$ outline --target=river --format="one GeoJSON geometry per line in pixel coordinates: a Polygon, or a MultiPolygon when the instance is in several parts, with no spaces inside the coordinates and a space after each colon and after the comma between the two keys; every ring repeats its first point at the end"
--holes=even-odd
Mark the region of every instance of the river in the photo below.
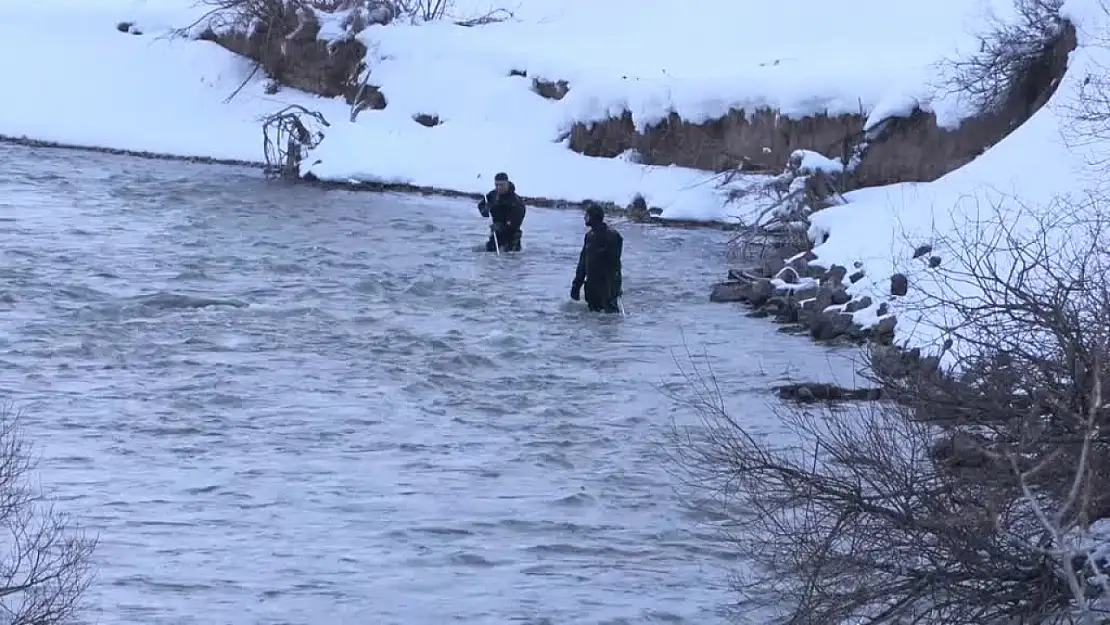
{"type": "Polygon", "coordinates": [[[720,623],[732,561],[706,520],[680,506],[658,445],[672,417],[689,418],[659,390],[681,384],[685,350],[708,355],[733,409],[771,428],[768,387],[780,380],[849,375],[831,351],[777,333],[773,324],[746,318],[733,307],[707,302],[708,286],[722,273],[724,233],[622,223],[627,317],[590,315],[567,297],[584,225],[578,211],[529,209],[521,255],[476,253],[487,231],[471,201],[321,189],[264,181],[255,170],[0,145],[0,397],[13,402],[41,456],[38,477],[64,508],[100,535],[90,617],[99,624],[505,624],[720,623]]]}

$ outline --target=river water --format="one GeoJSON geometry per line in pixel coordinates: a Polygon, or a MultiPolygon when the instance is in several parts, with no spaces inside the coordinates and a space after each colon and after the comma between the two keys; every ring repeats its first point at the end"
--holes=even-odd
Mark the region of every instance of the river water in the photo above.
{"type": "Polygon", "coordinates": [[[708,285],[722,273],[724,233],[617,223],[625,237],[626,318],[590,315],[567,297],[583,227],[577,211],[531,209],[525,224],[524,253],[501,258],[474,250],[487,231],[471,202],[296,187],[265,181],[253,170],[0,145],[0,394],[15,404],[38,448],[42,484],[100,537],[91,618],[101,624],[294,624],[720,623],[732,561],[706,520],[680,507],[659,446],[670,419],[689,417],[658,389],[681,383],[686,350],[708,354],[728,400],[752,422],[768,419],[769,386],[780,380],[848,375],[831,353],[707,299],[708,285]]]}

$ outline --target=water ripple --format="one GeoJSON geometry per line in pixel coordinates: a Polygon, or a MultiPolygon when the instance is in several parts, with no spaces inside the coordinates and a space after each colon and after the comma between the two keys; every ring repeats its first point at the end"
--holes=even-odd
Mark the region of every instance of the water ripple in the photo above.
{"type": "Polygon", "coordinates": [[[706,299],[707,286],[721,271],[721,234],[623,224],[628,318],[591,316],[566,298],[582,231],[579,214],[530,209],[523,254],[502,258],[474,251],[486,229],[470,203],[322,190],[264,182],[252,171],[0,146],[0,343],[0,391],[23,410],[42,453],[43,480],[101,535],[94,621],[131,624],[392,623],[412,625],[449,623],[716,623],[732,556],[707,527],[715,521],[680,508],[658,450],[659,432],[675,412],[656,388],[683,383],[673,357],[685,344],[711,355],[723,389],[747,418],[767,420],[765,388],[785,370],[821,376],[829,354],[706,299]]]}

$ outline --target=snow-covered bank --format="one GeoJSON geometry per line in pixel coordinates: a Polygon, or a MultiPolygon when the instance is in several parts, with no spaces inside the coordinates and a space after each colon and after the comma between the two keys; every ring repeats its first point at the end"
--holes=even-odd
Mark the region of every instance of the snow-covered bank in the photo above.
{"type": "MultiPolygon", "coordinates": [[[[996,240],[997,249],[986,249],[989,240],[1002,234],[999,224],[1004,224],[1009,236],[1034,242],[1046,216],[1059,224],[1045,233],[1063,253],[1083,244],[1087,233],[1065,227],[1064,218],[1079,222],[1100,209],[1089,202],[1091,195],[1105,192],[1104,169],[1110,146],[1095,133],[1097,129],[1076,119],[1084,83],[1089,74],[1105,76],[1110,57],[1103,43],[1110,30],[1110,21],[1100,3],[1093,0],[1068,0],[1063,14],[1076,25],[1078,46],[1069,58],[1068,71],[1051,101],[1022,126],[970,164],[931,183],[894,185],[855,191],[846,196],[848,203],[812,215],[811,239],[824,242],[813,249],[821,266],[861,267],[866,277],[846,286],[854,298],[870,297],[872,305],[854,312],[858,323],[873,324],[880,305],[898,318],[894,339],[901,344],[937,353],[951,335],[944,330],[955,320],[955,312],[941,301],[969,300],[982,296],[981,287],[968,282],[957,284],[939,275],[928,261],[956,263],[956,255],[986,255],[982,258],[963,259],[964,263],[990,260],[1004,273],[1015,262],[1005,240],[996,240]],[[909,288],[905,296],[891,297],[891,278],[897,274],[905,275],[909,288]],[[1080,214],[1064,217],[1060,207],[1079,210],[1080,214]],[[973,238],[982,249],[966,249],[973,238]],[[933,249],[922,256],[926,245],[933,249]]],[[[952,366],[961,354],[959,344],[946,352],[942,362],[952,366]]]]}
{"type": "MultiPolygon", "coordinates": [[[[9,86],[0,114],[0,134],[68,144],[252,162],[262,159],[260,118],[293,103],[320,111],[331,123],[323,142],[305,160],[303,170],[325,180],[400,183],[478,194],[489,189],[493,172],[508,171],[524,195],[576,201],[591,199],[623,205],[640,193],[668,219],[728,220],[732,215],[707,172],[677,167],[646,167],[625,159],[590,158],[567,150],[565,134],[570,124],[629,110],[640,127],[674,111],[691,121],[702,121],[735,107],[775,106],[785,114],[860,112],[900,115],[915,105],[934,112],[942,124],[954,123],[970,112],[958,96],[938,97],[936,60],[969,50],[988,10],[1005,15],[1010,0],[915,2],[896,10],[878,0],[852,0],[838,5],[808,0],[789,17],[793,37],[782,37],[778,10],[716,0],[690,0],[677,15],[670,3],[623,0],[590,7],[565,0],[543,0],[507,8],[517,13],[511,22],[465,29],[450,23],[374,26],[360,34],[370,48],[372,79],[389,101],[385,109],[363,111],[352,124],[347,104],[286,89],[268,95],[263,79],[247,80],[250,63],[212,43],[167,36],[171,28],[191,25],[201,13],[189,0],[23,0],[0,4],[0,65],[9,86]],[[532,77],[569,81],[571,89],[561,100],[545,99],[531,90],[532,77]],[[428,128],[413,120],[419,114],[437,115],[444,123],[428,128]],[[120,32],[115,25],[134,21],[142,35],[120,32]]],[[[848,286],[852,296],[870,296],[875,304],[853,313],[858,321],[875,321],[878,305],[899,316],[897,339],[923,345],[939,338],[926,314],[912,311],[916,292],[892,301],[887,287],[892,273],[906,272],[912,285],[928,284],[927,271],[908,261],[917,245],[964,229],[960,198],[989,187],[1021,197],[1027,205],[1082,188],[1086,159],[1059,139],[1067,102],[1075,97],[1082,72],[1071,71],[1049,106],[973,163],[933,183],[897,185],[848,194],[849,203],[816,214],[813,229],[820,264],[862,265],[867,277],[848,286]]],[[[1093,0],[1073,0],[1068,12],[1079,24],[1082,48],[1073,54],[1072,65],[1095,62],[1090,30],[1104,28],[1087,8],[1093,0]]],[[[456,6],[462,15],[487,12],[486,1],[456,6]]]]}
{"type": "MultiPolygon", "coordinates": [[[[790,19],[795,37],[781,37],[777,7],[760,8],[714,0],[696,0],[683,6],[680,16],[669,3],[618,1],[597,6],[553,0],[506,7],[518,13],[512,22],[472,28],[445,23],[372,27],[363,34],[371,48],[373,81],[389,99],[385,110],[364,112],[351,124],[346,104],[287,90],[267,96],[262,80],[250,81],[231,101],[226,101],[249,73],[248,63],[211,43],[164,37],[169,28],[188,25],[199,13],[187,0],[161,2],[116,0],[24,0],[0,5],[0,68],[11,86],[0,111],[0,134],[73,144],[222,159],[257,160],[261,157],[259,117],[293,103],[319,110],[332,124],[324,141],[307,160],[305,170],[323,179],[361,179],[478,192],[488,189],[493,172],[507,170],[525,194],[577,201],[589,198],[624,205],[639,192],[667,218],[713,220],[729,218],[707,173],[676,167],[646,167],[621,159],[588,158],[568,151],[561,137],[570,123],[630,109],[638,125],[655,121],[671,110],[698,121],[736,107],[774,106],[789,114],[903,109],[913,102],[935,111],[942,122],[954,122],[967,112],[957,98],[936,99],[934,62],[972,43],[974,25],[994,2],[942,2],[899,7],[899,19],[891,19],[889,2],[853,0],[851,8],[807,1],[790,19]],[[574,84],[563,100],[547,100],[530,91],[531,80],[508,76],[511,69],[574,84]],[[438,115],[445,123],[429,129],[411,119],[421,113],[438,115]],[[114,26],[121,21],[135,21],[143,35],[120,33],[114,26]]],[[[487,3],[456,10],[483,13],[487,3]]]]}

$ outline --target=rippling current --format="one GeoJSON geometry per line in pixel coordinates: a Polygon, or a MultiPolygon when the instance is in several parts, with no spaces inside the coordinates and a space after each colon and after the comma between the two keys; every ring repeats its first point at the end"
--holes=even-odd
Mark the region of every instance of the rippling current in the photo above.
{"type": "Polygon", "coordinates": [[[658,389],[679,383],[686,350],[708,354],[724,391],[748,419],[766,419],[769,386],[782,378],[829,377],[829,353],[707,299],[708,286],[723,270],[723,233],[623,224],[627,318],[593,316],[567,297],[584,226],[577,211],[529,209],[521,254],[502,257],[475,251],[487,229],[471,202],[295,187],[265,181],[253,170],[143,160],[66,151],[0,146],[0,394],[13,402],[39,450],[41,482],[100,537],[97,578],[90,594],[94,622],[137,624],[504,624],[721,623],[732,562],[705,519],[680,507],[660,449],[662,431],[681,411],[658,389]]]}

